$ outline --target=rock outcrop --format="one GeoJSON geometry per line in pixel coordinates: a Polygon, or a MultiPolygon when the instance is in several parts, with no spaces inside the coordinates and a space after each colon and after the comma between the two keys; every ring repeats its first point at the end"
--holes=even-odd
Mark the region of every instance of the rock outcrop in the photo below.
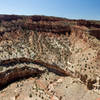
{"type": "MultiPolygon", "coordinates": [[[[49,64],[42,61],[30,59],[28,58],[12,58],[14,59],[9,59],[0,61],[0,66],[3,66],[7,67],[17,65],[15,64],[28,63],[26,64],[31,63],[35,64],[46,67],[48,70],[62,76],[71,76],[71,72],[69,72],[65,71],[58,66],[49,64]]],[[[9,69],[9,71],[10,71],[10,70],[9,69]]],[[[5,73],[6,73],[6,72],[5,71],[5,73]]]]}

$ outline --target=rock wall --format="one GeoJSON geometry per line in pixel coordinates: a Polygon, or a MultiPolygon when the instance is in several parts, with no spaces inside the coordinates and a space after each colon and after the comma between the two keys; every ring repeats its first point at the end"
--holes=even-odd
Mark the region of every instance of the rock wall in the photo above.
{"type": "MultiPolygon", "coordinates": [[[[78,26],[83,27],[83,26],[89,28],[87,29],[91,29],[92,28],[91,32],[90,30],[91,35],[95,36],[96,38],[100,39],[99,31],[100,25],[100,24],[98,24],[92,21],[82,20],[73,20],[64,18],[44,16],[36,16],[38,15],[30,16],[26,16],[10,15],[0,15],[0,36],[4,36],[2,35],[6,33],[4,32],[8,33],[6,32],[10,32],[11,34],[12,30],[14,32],[18,30],[31,30],[39,32],[53,33],[56,34],[62,34],[67,35],[65,34],[70,35],[71,33],[72,30],[73,32],[73,26],[74,26],[78,26]],[[99,29],[94,29],[97,28],[99,29]]],[[[75,27],[74,27],[74,31],[75,29],[75,27]]],[[[76,27],[76,28],[77,30],[78,28],[76,27]]],[[[83,30],[82,27],[81,29],[83,30]]]]}

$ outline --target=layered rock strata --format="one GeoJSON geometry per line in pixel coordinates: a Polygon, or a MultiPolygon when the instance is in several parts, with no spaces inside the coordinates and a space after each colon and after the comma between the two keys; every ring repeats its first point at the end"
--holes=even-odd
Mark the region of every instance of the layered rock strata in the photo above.
{"type": "Polygon", "coordinates": [[[2,89],[6,86],[13,82],[17,81],[24,78],[24,79],[29,77],[33,77],[41,75],[41,74],[45,72],[35,68],[31,68],[27,66],[24,67],[20,68],[15,67],[17,68],[10,69],[5,71],[6,72],[1,72],[0,75],[0,89],[2,89]]]}

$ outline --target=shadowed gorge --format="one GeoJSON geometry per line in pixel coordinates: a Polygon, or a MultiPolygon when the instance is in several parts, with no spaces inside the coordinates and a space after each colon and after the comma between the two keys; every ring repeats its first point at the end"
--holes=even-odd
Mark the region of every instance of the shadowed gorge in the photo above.
{"type": "Polygon", "coordinates": [[[31,77],[35,77],[40,75],[45,72],[40,70],[39,70],[35,68],[29,68],[28,66],[24,66],[26,67],[18,68],[10,69],[4,72],[0,73],[0,89],[2,89],[6,87],[8,85],[12,83],[21,79],[25,79],[31,77]]]}

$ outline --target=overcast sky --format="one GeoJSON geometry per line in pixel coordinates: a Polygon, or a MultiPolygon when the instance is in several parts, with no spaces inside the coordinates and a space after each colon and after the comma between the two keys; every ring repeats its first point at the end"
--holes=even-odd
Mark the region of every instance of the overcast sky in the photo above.
{"type": "Polygon", "coordinates": [[[56,16],[69,18],[74,19],[95,19],[100,20],[100,0],[0,0],[0,14],[10,14],[27,15],[41,15],[56,16]]]}

